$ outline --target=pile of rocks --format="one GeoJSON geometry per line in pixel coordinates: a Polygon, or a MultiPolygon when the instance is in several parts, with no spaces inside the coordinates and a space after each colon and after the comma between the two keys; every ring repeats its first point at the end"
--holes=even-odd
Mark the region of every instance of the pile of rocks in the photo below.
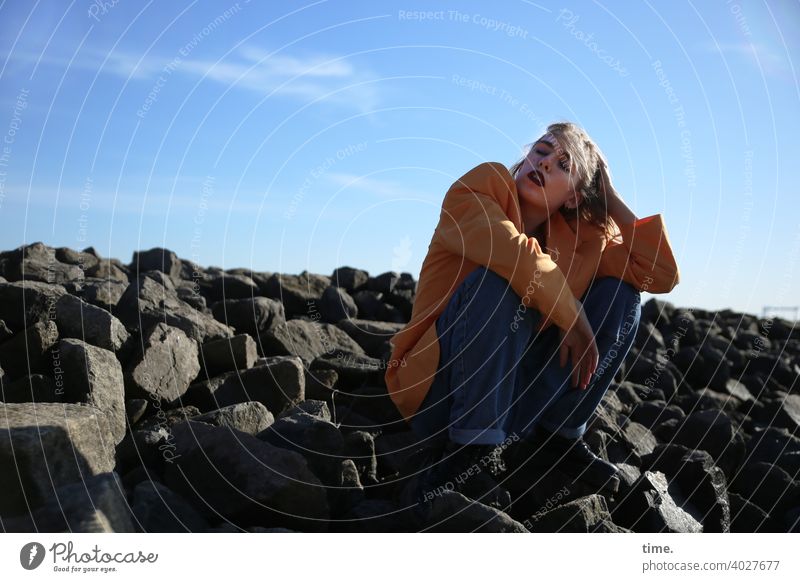
{"type": "Polygon", "coordinates": [[[390,358],[389,340],[410,318],[417,284],[411,275],[390,272],[374,277],[362,270],[343,266],[328,276],[306,273],[295,275],[199,267],[162,248],[135,253],[130,264],[100,257],[92,248],[79,251],[36,243],[0,254],[0,522],[5,531],[521,531],[797,531],[800,514],[800,397],[797,393],[800,334],[790,323],[734,313],[679,309],[653,299],[646,304],[634,347],[586,434],[592,449],[621,468],[622,487],[613,497],[553,470],[506,472],[500,454],[492,472],[513,493],[510,507],[492,508],[448,490],[434,496],[425,514],[398,503],[398,493],[421,457],[419,444],[387,395],[383,377],[390,358]]]}

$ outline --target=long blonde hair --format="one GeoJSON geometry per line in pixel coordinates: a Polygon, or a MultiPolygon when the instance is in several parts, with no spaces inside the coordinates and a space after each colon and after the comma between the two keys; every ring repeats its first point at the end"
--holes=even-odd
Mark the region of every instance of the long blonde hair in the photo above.
{"type": "MultiPolygon", "coordinates": [[[[607,193],[604,189],[601,174],[602,167],[607,167],[607,161],[599,148],[582,128],[572,122],[558,122],[547,126],[547,133],[552,134],[558,141],[558,145],[569,155],[570,173],[573,178],[576,192],[581,194],[577,208],[573,209],[563,206],[559,210],[563,216],[569,220],[582,220],[599,227],[609,236],[613,231],[613,225],[607,213],[607,193]]],[[[530,151],[530,147],[525,156],[508,169],[515,179],[530,151]]]]}

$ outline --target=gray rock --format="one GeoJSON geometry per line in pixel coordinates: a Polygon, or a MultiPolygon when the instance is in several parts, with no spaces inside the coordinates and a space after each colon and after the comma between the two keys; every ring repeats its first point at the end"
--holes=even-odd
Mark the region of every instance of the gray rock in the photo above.
{"type": "Polygon", "coordinates": [[[227,372],[244,369],[248,369],[253,367],[258,356],[256,343],[250,335],[242,334],[227,338],[223,338],[204,343],[201,347],[202,361],[206,377],[212,377],[227,372]]]}
{"type": "Polygon", "coordinates": [[[88,278],[83,282],[82,289],[80,296],[87,302],[110,312],[114,310],[117,304],[124,293],[128,286],[127,276],[124,281],[120,280],[93,278],[88,278]]]}
{"type": "Polygon", "coordinates": [[[129,425],[133,426],[142,418],[143,418],[148,406],[148,402],[146,399],[136,398],[131,399],[127,399],[125,404],[126,408],[126,413],[129,425]]]}
{"type": "Polygon", "coordinates": [[[55,305],[59,298],[67,292],[63,286],[33,281],[23,281],[10,283],[0,283],[0,319],[4,320],[11,330],[16,332],[26,328],[37,322],[55,318],[55,305]]]}
{"type": "Polygon", "coordinates": [[[328,422],[332,421],[331,412],[327,403],[324,401],[307,399],[292,408],[285,411],[281,414],[281,417],[289,416],[300,413],[306,413],[328,422]]]}
{"type": "Polygon", "coordinates": [[[445,532],[524,533],[528,531],[523,524],[514,520],[504,512],[472,500],[457,492],[451,491],[446,491],[430,500],[430,507],[422,528],[424,531],[445,532]]]}
{"type": "Polygon", "coordinates": [[[775,516],[784,514],[794,507],[800,504],[800,484],[781,468],[772,464],[763,462],[747,463],[731,483],[731,489],[769,514],[775,516]]]}
{"type": "Polygon", "coordinates": [[[164,485],[156,481],[145,481],[140,483],[133,489],[133,499],[132,510],[142,531],[147,533],[198,532],[206,530],[211,527],[209,523],[187,500],[164,485]]]}
{"type": "Polygon", "coordinates": [[[34,527],[29,532],[40,532],[101,533],[109,532],[126,533],[135,533],[131,511],[127,501],[124,488],[118,476],[114,471],[93,476],[88,476],[81,481],[59,487],[48,501],[35,511],[31,517],[34,527]]]}
{"type": "Polygon", "coordinates": [[[79,266],[84,271],[85,271],[98,264],[99,259],[93,254],[74,250],[66,247],[60,247],[55,249],[55,258],[60,262],[66,264],[79,266]]]}
{"type": "Polygon", "coordinates": [[[86,403],[94,406],[107,415],[110,431],[115,443],[119,443],[125,435],[126,425],[124,394],[124,383],[121,366],[113,353],[76,339],[61,339],[58,345],[60,362],[64,370],[64,400],[69,402],[86,403]]]}
{"type": "Polygon", "coordinates": [[[223,274],[212,279],[208,292],[208,299],[213,302],[232,299],[246,299],[258,296],[261,292],[257,284],[248,276],[237,274],[223,274]]]}
{"type": "Polygon", "coordinates": [[[279,301],[264,297],[256,297],[251,299],[232,299],[215,303],[212,307],[212,312],[216,320],[233,327],[239,333],[246,333],[257,339],[261,333],[268,332],[285,322],[285,315],[283,306],[279,301]]]}
{"type": "Polygon", "coordinates": [[[391,293],[394,289],[400,278],[398,272],[390,271],[369,279],[367,283],[367,287],[369,290],[381,293],[391,293]]]}
{"type": "Polygon", "coordinates": [[[273,274],[262,289],[264,295],[282,302],[287,316],[302,316],[313,317],[318,309],[318,302],[324,291],[331,283],[329,277],[313,274],[304,271],[299,275],[288,275],[277,273],[273,274]]]}
{"type": "Polygon", "coordinates": [[[141,275],[132,281],[119,301],[117,307],[117,316],[129,330],[147,329],[162,322],[182,330],[191,338],[201,343],[211,339],[233,336],[233,330],[210,317],[196,310],[178,298],[173,286],[162,278],[162,284],[152,278],[156,274],[152,273],[147,275],[141,275]]]}
{"type": "Polygon", "coordinates": [[[197,376],[200,370],[197,342],[186,335],[182,330],[159,322],[145,334],[136,354],[129,361],[126,371],[126,388],[129,397],[148,398],[170,405],[176,403],[186,392],[190,384],[197,376]]]}
{"type": "Polygon", "coordinates": [[[209,411],[220,407],[247,401],[258,401],[265,405],[275,416],[292,407],[303,400],[305,386],[302,361],[295,357],[267,358],[266,364],[246,370],[227,373],[217,377],[192,384],[185,395],[184,402],[195,405],[203,411],[209,411]]]}
{"type": "Polygon", "coordinates": [[[112,471],[114,467],[114,441],[111,437],[106,416],[95,407],[76,404],[41,403],[37,404],[0,404],[0,471],[3,493],[0,497],[0,514],[10,516],[29,512],[29,508],[36,506],[48,499],[56,488],[100,474],[112,471]]]}
{"type": "Polygon", "coordinates": [[[336,354],[342,352],[346,352],[358,355],[364,355],[363,349],[343,331],[334,325],[325,323],[319,323],[301,320],[291,320],[260,336],[262,350],[265,355],[295,355],[300,357],[307,366],[315,359],[324,354],[336,354]]]}
{"type": "Polygon", "coordinates": [[[254,436],[263,431],[273,424],[274,420],[272,413],[261,403],[253,401],[230,405],[192,418],[191,420],[216,426],[232,428],[254,436]]]}
{"type": "Polygon", "coordinates": [[[48,320],[38,322],[18,333],[0,345],[0,364],[8,378],[16,378],[33,373],[52,371],[53,362],[50,351],[58,339],[58,331],[56,325],[53,321],[48,320]]]}
{"type": "Polygon", "coordinates": [[[639,533],[656,533],[661,532],[694,533],[702,532],[703,528],[691,515],[679,507],[674,500],[666,478],[663,473],[646,471],[634,485],[629,493],[612,512],[614,522],[639,533]]]}
{"type": "Polygon", "coordinates": [[[28,245],[19,247],[14,250],[0,253],[0,264],[4,264],[4,277],[10,281],[38,281],[53,284],[59,284],[83,278],[83,272],[79,266],[62,263],[56,258],[54,249],[39,242],[28,245]]]}
{"type": "Polygon", "coordinates": [[[344,289],[349,292],[359,288],[365,285],[369,279],[369,275],[367,271],[345,266],[334,270],[330,278],[331,284],[344,289]]]}
{"type": "Polygon", "coordinates": [[[335,323],[344,319],[356,318],[358,314],[358,310],[355,302],[351,296],[344,289],[332,285],[325,289],[319,301],[319,310],[323,321],[331,323],[335,323]]]}
{"type": "Polygon", "coordinates": [[[745,446],[742,434],[733,423],[730,417],[720,410],[710,409],[691,413],[677,425],[671,439],[665,439],[692,449],[701,449],[707,451],[723,471],[729,480],[734,476],[744,457],[745,446]]]}
{"type": "Polygon", "coordinates": [[[63,295],[56,305],[56,323],[61,337],[74,338],[80,339],[92,345],[115,352],[120,350],[129,339],[129,335],[123,324],[119,320],[104,309],[84,302],[80,299],[71,295],[63,295]]]}
{"type": "Polygon", "coordinates": [[[15,381],[8,383],[5,379],[2,383],[2,396],[0,400],[7,403],[40,402],[60,402],[62,399],[54,380],[52,377],[38,374],[22,377],[15,381]]]}
{"type": "Polygon", "coordinates": [[[129,267],[132,273],[136,274],[151,271],[160,271],[174,278],[180,278],[182,270],[181,261],[174,252],[161,248],[153,248],[146,251],[134,251],[132,261],[129,267]]]}
{"type": "Polygon", "coordinates": [[[268,428],[258,435],[258,438],[275,446],[298,452],[306,458],[312,471],[326,485],[341,486],[341,454],[344,447],[344,440],[336,425],[304,412],[299,412],[291,416],[279,418],[268,428]]]}
{"type": "Polygon", "coordinates": [[[370,433],[363,431],[353,431],[345,436],[343,454],[353,460],[358,472],[361,483],[370,486],[378,483],[377,474],[377,460],[375,452],[375,443],[373,437],[370,433]]]}
{"type": "Polygon", "coordinates": [[[343,330],[354,340],[361,346],[366,354],[374,358],[381,358],[391,352],[389,342],[393,336],[406,326],[401,323],[396,323],[372,321],[361,319],[349,319],[337,322],[337,326],[343,330]]]}
{"type": "Polygon", "coordinates": [[[269,444],[250,435],[227,428],[214,427],[191,421],[174,427],[173,432],[178,448],[178,456],[173,464],[167,465],[166,484],[211,515],[222,516],[237,526],[285,527],[302,531],[317,531],[325,529],[329,515],[325,491],[301,455],[269,444]]]}
{"type": "Polygon", "coordinates": [[[574,500],[549,510],[534,514],[526,524],[530,531],[542,533],[570,532],[575,533],[604,532],[617,531],[617,527],[613,524],[605,498],[601,495],[595,494],[574,500]]]}
{"type": "Polygon", "coordinates": [[[623,430],[624,439],[630,450],[640,457],[647,454],[651,453],[657,444],[657,442],[655,438],[648,428],[636,422],[627,422],[623,430]]]}

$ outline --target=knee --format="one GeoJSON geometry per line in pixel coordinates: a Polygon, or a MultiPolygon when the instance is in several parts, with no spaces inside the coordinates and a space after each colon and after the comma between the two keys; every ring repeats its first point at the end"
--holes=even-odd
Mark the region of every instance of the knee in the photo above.
{"type": "Polygon", "coordinates": [[[499,308],[502,306],[508,307],[515,306],[520,303],[520,299],[516,294],[508,281],[501,276],[486,267],[481,266],[475,269],[475,271],[469,275],[470,282],[474,290],[475,295],[480,295],[483,300],[488,301],[499,308]]]}
{"type": "Polygon", "coordinates": [[[635,333],[639,323],[641,314],[641,297],[639,291],[629,284],[617,278],[606,277],[596,280],[593,284],[584,302],[584,307],[591,322],[597,333],[614,336],[625,335],[635,333]]]}

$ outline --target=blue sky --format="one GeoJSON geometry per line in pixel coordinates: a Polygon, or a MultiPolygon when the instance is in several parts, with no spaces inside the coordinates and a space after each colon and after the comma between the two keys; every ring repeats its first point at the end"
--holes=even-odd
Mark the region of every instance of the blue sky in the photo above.
{"type": "Polygon", "coordinates": [[[569,120],[581,124],[607,154],[616,188],[640,216],[664,213],[683,281],[666,299],[679,305],[761,312],[763,305],[800,305],[800,224],[796,171],[800,157],[799,6],[798,2],[496,2],[212,2],[54,1],[0,3],[0,249],[41,240],[53,246],[94,247],[103,255],[130,261],[132,250],[163,246],[201,264],[289,273],[305,270],[326,274],[345,264],[380,273],[391,269],[419,274],[447,187],[466,171],[485,160],[512,164],[550,121],[569,120]]]}

